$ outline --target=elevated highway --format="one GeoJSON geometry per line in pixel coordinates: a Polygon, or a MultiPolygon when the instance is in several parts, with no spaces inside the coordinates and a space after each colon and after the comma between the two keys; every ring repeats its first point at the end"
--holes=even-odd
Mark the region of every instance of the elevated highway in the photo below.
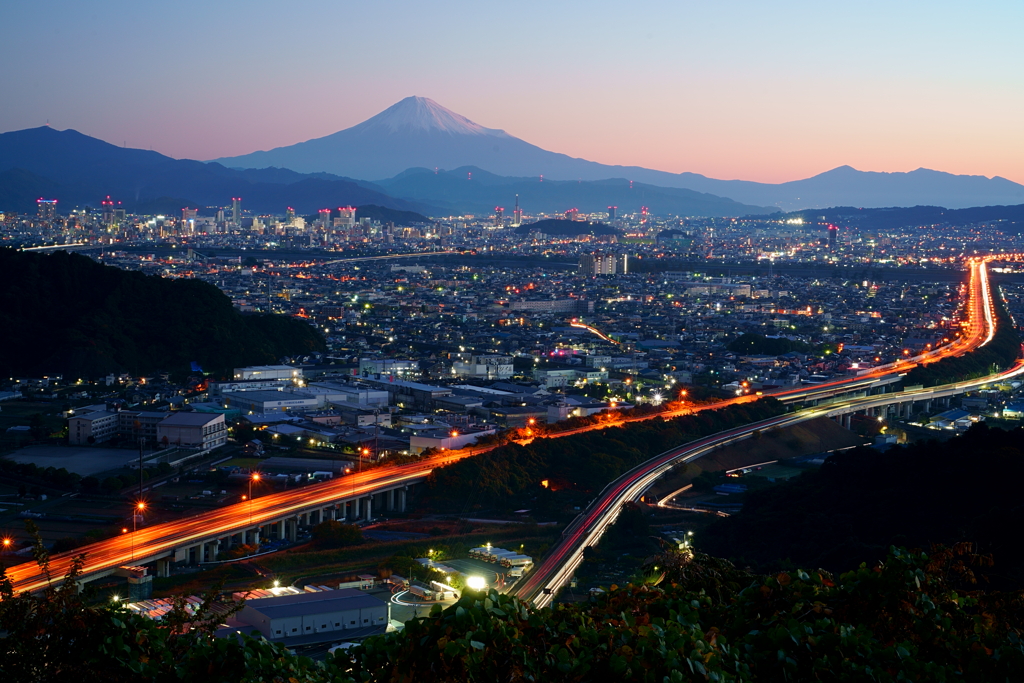
{"type": "MultiPolygon", "coordinates": [[[[837,393],[847,393],[852,389],[864,392],[859,395],[833,398],[829,403],[722,432],[667,451],[645,462],[619,477],[605,488],[563,533],[562,538],[534,570],[511,589],[510,593],[537,606],[548,605],[557,591],[569,581],[582,561],[585,548],[596,544],[609,526],[614,523],[624,503],[637,500],[662,476],[677,465],[695,460],[719,448],[749,438],[757,431],[787,427],[820,417],[839,417],[858,412],[905,410],[916,402],[927,402],[943,399],[1024,374],[1024,358],[1008,370],[977,379],[929,388],[916,388],[899,392],[868,396],[863,384],[855,381],[832,388],[837,393]]],[[[983,259],[972,261],[968,332],[956,351],[949,349],[938,357],[957,355],[986,345],[995,335],[994,304],[983,259]]]]}
{"type": "MultiPolygon", "coordinates": [[[[371,520],[375,510],[405,510],[408,486],[423,480],[435,468],[468,457],[468,453],[433,459],[426,465],[418,463],[394,467],[382,467],[298,489],[271,494],[184,519],[146,527],[69,552],[53,555],[50,565],[51,576],[58,579],[66,573],[75,555],[84,553],[87,559],[80,579],[84,582],[112,574],[119,566],[155,563],[157,576],[168,575],[172,563],[201,563],[214,561],[220,551],[239,544],[256,543],[265,538],[296,540],[299,528],[328,520],[371,520]]],[[[45,587],[49,580],[33,561],[8,568],[7,573],[17,591],[36,591],[45,587]]]]}
{"type": "MultiPolygon", "coordinates": [[[[120,566],[156,563],[156,575],[167,575],[172,564],[212,562],[220,551],[237,544],[258,542],[261,538],[295,539],[299,528],[332,519],[349,521],[372,518],[374,509],[404,509],[408,485],[423,481],[434,469],[486,451],[489,447],[450,452],[441,457],[397,467],[383,467],[298,489],[271,494],[185,519],[148,527],[51,557],[50,574],[57,579],[66,573],[75,554],[86,554],[81,580],[87,581],[113,573],[120,566]]],[[[572,565],[582,548],[595,542],[625,500],[636,499],[664,471],[659,463],[669,466],[704,455],[703,444],[711,449],[749,436],[754,430],[782,426],[824,415],[836,416],[916,401],[928,401],[966,391],[974,382],[913,392],[868,396],[868,392],[898,381],[901,377],[890,368],[888,373],[799,388],[775,394],[781,401],[833,401],[829,404],[778,418],[779,422],[752,425],[664,453],[616,481],[601,496],[597,517],[581,516],[567,532],[574,544],[559,567],[572,565]]],[[[994,329],[986,267],[981,259],[971,262],[970,295],[967,305],[967,332],[958,343],[932,350],[929,359],[964,353],[991,340],[994,329]]],[[[45,587],[50,579],[33,563],[24,563],[7,569],[16,591],[36,591],[45,587]]],[[[538,578],[549,573],[547,560],[524,584],[526,592],[556,586],[565,572],[560,568],[550,580],[538,578]]],[[[621,420],[552,435],[553,439],[634,420],[621,420]]],[[[667,419],[694,411],[694,407],[635,419],[667,419]]],[[[742,396],[734,402],[755,400],[755,396],[742,396]]],[[[697,409],[722,407],[726,402],[697,409]]]]}
{"type": "Polygon", "coordinates": [[[832,417],[876,410],[888,410],[892,407],[944,398],[1024,374],[1024,361],[1019,361],[1012,369],[984,378],[931,388],[867,397],[843,399],[826,406],[818,406],[719,433],[662,453],[626,473],[607,486],[564,532],[562,538],[530,575],[514,586],[510,593],[541,607],[549,604],[555,592],[568,582],[581,562],[585,548],[597,544],[606,529],[614,523],[624,503],[638,500],[661,477],[677,465],[695,460],[721,447],[750,438],[754,432],[786,427],[821,417],[832,417]]]}

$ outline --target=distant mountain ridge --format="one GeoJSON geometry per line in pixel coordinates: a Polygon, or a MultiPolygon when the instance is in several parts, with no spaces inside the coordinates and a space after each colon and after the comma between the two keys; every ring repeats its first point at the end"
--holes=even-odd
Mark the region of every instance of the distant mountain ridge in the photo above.
{"type": "Polygon", "coordinates": [[[694,173],[672,173],[633,166],[606,165],[542,149],[501,130],[485,128],[425,97],[408,97],[362,123],[328,136],[270,150],[216,160],[226,166],[246,168],[282,167],[303,173],[326,172],[348,177],[371,179],[391,178],[411,168],[450,169],[473,166],[500,176],[554,180],[604,180],[619,178],[666,188],[687,189],[755,206],[769,206],[785,211],[841,205],[868,207],[935,205],[953,208],[1024,203],[1024,186],[1000,177],[963,176],[924,169],[903,173],[862,172],[845,165],[807,179],[775,184],[738,180],[718,180],[694,173]]]}
{"type": "Polygon", "coordinates": [[[54,197],[70,204],[97,204],[107,195],[124,202],[127,208],[149,204],[161,198],[178,198],[192,206],[227,205],[233,197],[242,197],[244,208],[262,213],[283,213],[288,205],[300,212],[313,212],[326,207],[371,204],[404,211],[431,212],[430,206],[398,199],[349,179],[325,174],[303,175],[287,169],[237,170],[195,160],[178,160],[150,151],[116,146],[73,130],[56,131],[48,126],[0,134],[0,208],[34,212],[36,198],[41,196],[54,197]]]}
{"type": "Polygon", "coordinates": [[[374,186],[391,195],[417,202],[422,202],[450,208],[454,213],[463,210],[490,216],[496,206],[503,206],[509,216],[512,212],[516,195],[527,213],[560,213],[575,207],[584,213],[604,212],[611,206],[616,206],[620,214],[637,213],[645,206],[657,215],[718,216],[735,216],[773,213],[773,208],[738,203],[730,199],[686,189],[659,187],[618,178],[596,181],[557,181],[498,176],[476,167],[463,167],[448,171],[434,171],[423,168],[409,169],[391,179],[376,182],[374,186]]]}

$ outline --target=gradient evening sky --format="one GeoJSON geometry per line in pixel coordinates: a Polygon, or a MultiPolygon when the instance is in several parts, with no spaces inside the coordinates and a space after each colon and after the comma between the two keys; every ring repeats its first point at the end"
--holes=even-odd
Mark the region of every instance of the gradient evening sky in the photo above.
{"type": "Polygon", "coordinates": [[[544,148],[600,162],[772,182],[803,178],[846,163],[862,170],[903,171],[924,167],[956,173],[1003,176],[1024,184],[1024,4],[1018,0],[967,2],[696,1],[542,2],[430,1],[222,1],[4,0],[0,5],[0,132],[49,124],[177,157],[208,159],[290,144],[348,128],[409,95],[427,96],[486,127],[499,128],[544,148]]]}

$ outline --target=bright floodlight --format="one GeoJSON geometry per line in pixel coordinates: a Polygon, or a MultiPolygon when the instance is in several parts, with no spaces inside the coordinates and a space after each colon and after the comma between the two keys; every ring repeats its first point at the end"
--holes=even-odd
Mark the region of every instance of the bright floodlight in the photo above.
{"type": "Polygon", "coordinates": [[[468,588],[479,591],[484,589],[487,585],[485,579],[480,576],[469,576],[466,580],[466,584],[468,588]]]}

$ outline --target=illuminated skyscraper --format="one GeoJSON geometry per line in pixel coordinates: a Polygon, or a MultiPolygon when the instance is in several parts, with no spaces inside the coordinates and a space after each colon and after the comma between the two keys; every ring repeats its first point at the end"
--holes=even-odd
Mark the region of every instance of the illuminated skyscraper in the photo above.
{"type": "Polygon", "coordinates": [[[186,207],[182,209],[182,219],[181,234],[192,235],[195,231],[195,220],[198,215],[198,209],[194,209],[186,207]]]}
{"type": "Polygon", "coordinates": [[[516,194],[512,225],[514,227],[519,227],[522,223],[522,210],[519,205],[519,199],[518,194],[516,194]]]}
{"type": "Polygon", "coordinates": [[[101,201],[102,211],[102,221],[104,226],[109,227],[114,223],[114,204],[109,195],[101,201]]]}
{"type": "Polygon", "coordinates": [[[241,198],[232,198],[231,216],[231,220],[235,228],[241,227],[241,198]]]}
{"type": "Polygon", "coordinates": [[[628,273],[628,256],[624,254],[620,255],[595,253],[581,255],[579,263],[579,271],[581,275],[607,275],[624,274],[628,273]]]}
{"type": "Polygon", "coordinates": [[[500,228],[504,226],[504,221],[503,217],[504,213],[504,207],[495,207],[494,227],[500,228]]]}
{"type": "Polygon", "coordinates": [[[609,206],[608,209],[609,219],[614,221],[617,217],[617,206],[609,206]]]}
{"type": "Polygon", "coordinates": [[[347,206],[338,208],[338,217],[336,220],[336,224],[341,227],[348,229],[353,228],[356,222],[356,207],[347,206]]]}
{"type": "Polygon", "coordinates": [[[839,230],[838,226],[829,223],[828,228],[828,249],[831,251],[835,251],[838,245],[838,234],[839,230]]]}
{"type": "Polygon", "coordinates": [[[47,199],[39,198],[37,201],[37,209],[38,217],[42,220],[51,221],[56,218],[57,200],[55,199],[47,199]]]}

